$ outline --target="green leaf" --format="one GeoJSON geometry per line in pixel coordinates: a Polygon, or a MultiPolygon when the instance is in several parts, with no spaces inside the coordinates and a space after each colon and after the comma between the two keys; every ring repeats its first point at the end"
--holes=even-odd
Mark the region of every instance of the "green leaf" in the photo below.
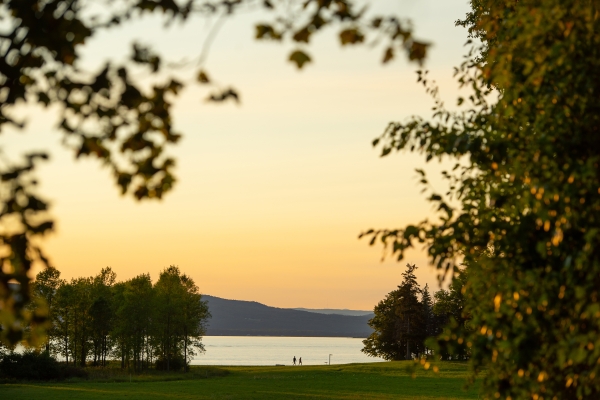
{"type": "Polygon", "coordinates": [[[390,61],[394,58],[394,50],[391,46],[387,48],[384,54],[383,60],[382,61],[384,64],[389,62],[390,61]]]}
{"type": "Polygon", "coordinates": [[[234,89],[230,88],[225,90],[211,94],[207,99],[207,101],[212,102],[223,102],[230,99],[236,101],[234,102],[239,103],[239,95],[234,89]]]}
{"type": "Polygon", "coordinates": [[[427,51],[429,44],[428,44],[421,42],[414,41],[411,45],[409,51],[409,59],[412,60],[421,61],[425,59],[427,51]]]}
{"type": "Polygon", "coordinates": [[[340,41],[343,46],[349,44],[356,44],[364,42],[364,35],[356,28],[350,28],[352,29],[347,29],[339,33],[340,41]]]}
{"type": "Polygon", "coordinates": [[[304,52],[300,50],[295,50],[297,51],[292,52],[289,57],[289,61],[295,63],[298,68],[298,69],[302,69],[305,64],[312,61],[309,55],[304,52]]]}
{"type": "Polygon", "coordinates": [[[198,73],[197,77],[197,81],[203,84],[207,84],[210,83],[210,80],[208,76],[204,70],[200,70],[198,73]]]}
{"type": "Polygon", "coordinates": [[[278,41],[282,39],[281,33],[277,32],[271,25],[263,24],[258,24],[255,28],[255,38],[260,40],[263,39],[267,39],[274,40],[278,41]]]}
{"type": "Polygon", "coordinates": [[[311,31],[306,27],[296,32],[293,36],[293,40],[297,42],[301,42],[308,43],[311,35],[311,31]]]}

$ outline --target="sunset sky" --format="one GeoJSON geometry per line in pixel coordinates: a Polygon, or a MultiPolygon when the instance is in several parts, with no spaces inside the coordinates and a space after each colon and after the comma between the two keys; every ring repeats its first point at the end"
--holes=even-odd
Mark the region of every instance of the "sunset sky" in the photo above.
{"type": "MultiPolygon", "coordinates": [[[[174,109],[175,128],[184,134],[184,139],[170,151],[177,159],[178,184],[162,202],[139,202],[119,195],[108,170],[92,159],[77,160],[60,145],[61,137],[55,130],[56,110],[22,110],[30,122],[25,132],[5,134],[5,150],[11,157],[29,149],[49,149],[53,158],[40,169],[40,193],[51,201],[57,229],[43,245],[64,279],[97,274],[102,267],[111,266],[121,281],[149,271],[154,280],[167,265],[178,265],[183,272],[193,277],[202,293],[233,299],[252,300],[279,307],[370,309],[400,283],[406,262],[417,263],[420,283],[438,289],[436,274],[419,248],[400,264],[389,259],[381,263],[382,247],[370,247],[367,240],[358,240],[359,232],[371,228],[395,228],[430,217],[433,211],[420,192],[414,169],[426,166],[419,154],[398,154],[381,159],[370,143],[390,121],[402,120],[415,113],[428,117],[433,103],[416,82],[415,66],[401,58],[389,65],[381,66],[381,48],[339,48],[335,31],[322,32],[309,49],[315,61],[299,72],[286,60],[292,45],[254,42],[252,23],[262,19],[259,13],[227,21],[212,46],[207,67],[213,77],[240,90],[242,104],[206,104],[207,89],[192,83],[177,100],[174,109]]],[[[426,66],[439,84],[448,106],[454,105],[458,87],[452,78],[453,67],[459,65],[465,52],[466,31],[453,25],[469,9],[465,0],[379,0],[372,5],[377,9],[412,18],[418,36],[434,43],[426,66]]],[[[154,46],[171,60],[198,55],[207,32],[207,24],[201,20],[165,31],[159,18],[148,18],[133,25],[98,35],[85,47],[83,65],[94,68],[109,58],[125,58],[134,39],[154,46]]],[[[176,72],[192,82],[193,69],[176,72]]],[[[442,168],[435,162],[425,168],[434,173],[442,168]]]]}

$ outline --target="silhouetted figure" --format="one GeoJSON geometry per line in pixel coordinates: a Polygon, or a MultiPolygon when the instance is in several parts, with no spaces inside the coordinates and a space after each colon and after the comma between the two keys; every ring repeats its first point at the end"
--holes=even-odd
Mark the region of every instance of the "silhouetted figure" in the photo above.
{"type": "Polygon", "coordinates": [[[302,359],[300,356],[299,360],[299,364],[297,365],[302,365],[302,359]]]}
{"type": "Polygon", "coordinates": [[[294,355],[293,360],[293,365],[296,365],[296,358],[294,355]]]}

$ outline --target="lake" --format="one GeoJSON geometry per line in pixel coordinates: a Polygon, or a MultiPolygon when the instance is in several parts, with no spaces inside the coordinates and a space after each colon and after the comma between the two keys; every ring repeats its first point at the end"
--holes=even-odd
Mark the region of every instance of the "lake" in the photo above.
{"type": "Polygon", "coordinates": [[[339,364],[377,362],[384,361],[384,359],[369,357],[360,351],[363,347],[361,338],[317,337],[266,337],[244,336],[206,336],[202,339],[206,349],[205,354],[197,355],[191,363],[193,365],[271,365],[280,364],[291,365],[293,357],[302,357],[303,365],[322,365],[328,362],[331,353],[331,364],[339,364]]]}

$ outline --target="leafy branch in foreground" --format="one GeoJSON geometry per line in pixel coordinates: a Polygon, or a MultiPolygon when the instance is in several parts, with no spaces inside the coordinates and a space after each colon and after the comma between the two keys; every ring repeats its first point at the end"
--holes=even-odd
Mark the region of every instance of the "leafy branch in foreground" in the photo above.
{"type": "Polygon", "coordinates": [[[415,243],[424,243],[431,259],[438,268],[453,270],[459,262],[466,266],[468,280],[464,288],[466,305],[472,317],[470,332],[455,330],[440,336],[440,344],[465,342],[471,351],[471,365],[474,373],[485,368],[484,389],[486,398],[523,399],[579,399],[600,397],[600,234],[600,138],[598,130],[600,126],[600,24],[598,3],[593,1],[551,0],[544,2],[471,0],[472,11],[458,24],[467,27],[472,37],[483,43],[457,71],[459,83],[474,90],[467,112],[450,112],[437,106],[432,120],[412,119],[406,123],[393,123],[374,144],[382,147],[382,155],[401,150],[420,151],[429,159],[442,157],[457,160],[456,170],[443,172],[450,184],[449,196],[432,195],[429,199],[439,211],[440,219],[401,229],[365,232],[374,242],[381,240],[400,260],[415,243]],[[497,101],[489,102],[490,95],[497,96],[497,101]]]}

